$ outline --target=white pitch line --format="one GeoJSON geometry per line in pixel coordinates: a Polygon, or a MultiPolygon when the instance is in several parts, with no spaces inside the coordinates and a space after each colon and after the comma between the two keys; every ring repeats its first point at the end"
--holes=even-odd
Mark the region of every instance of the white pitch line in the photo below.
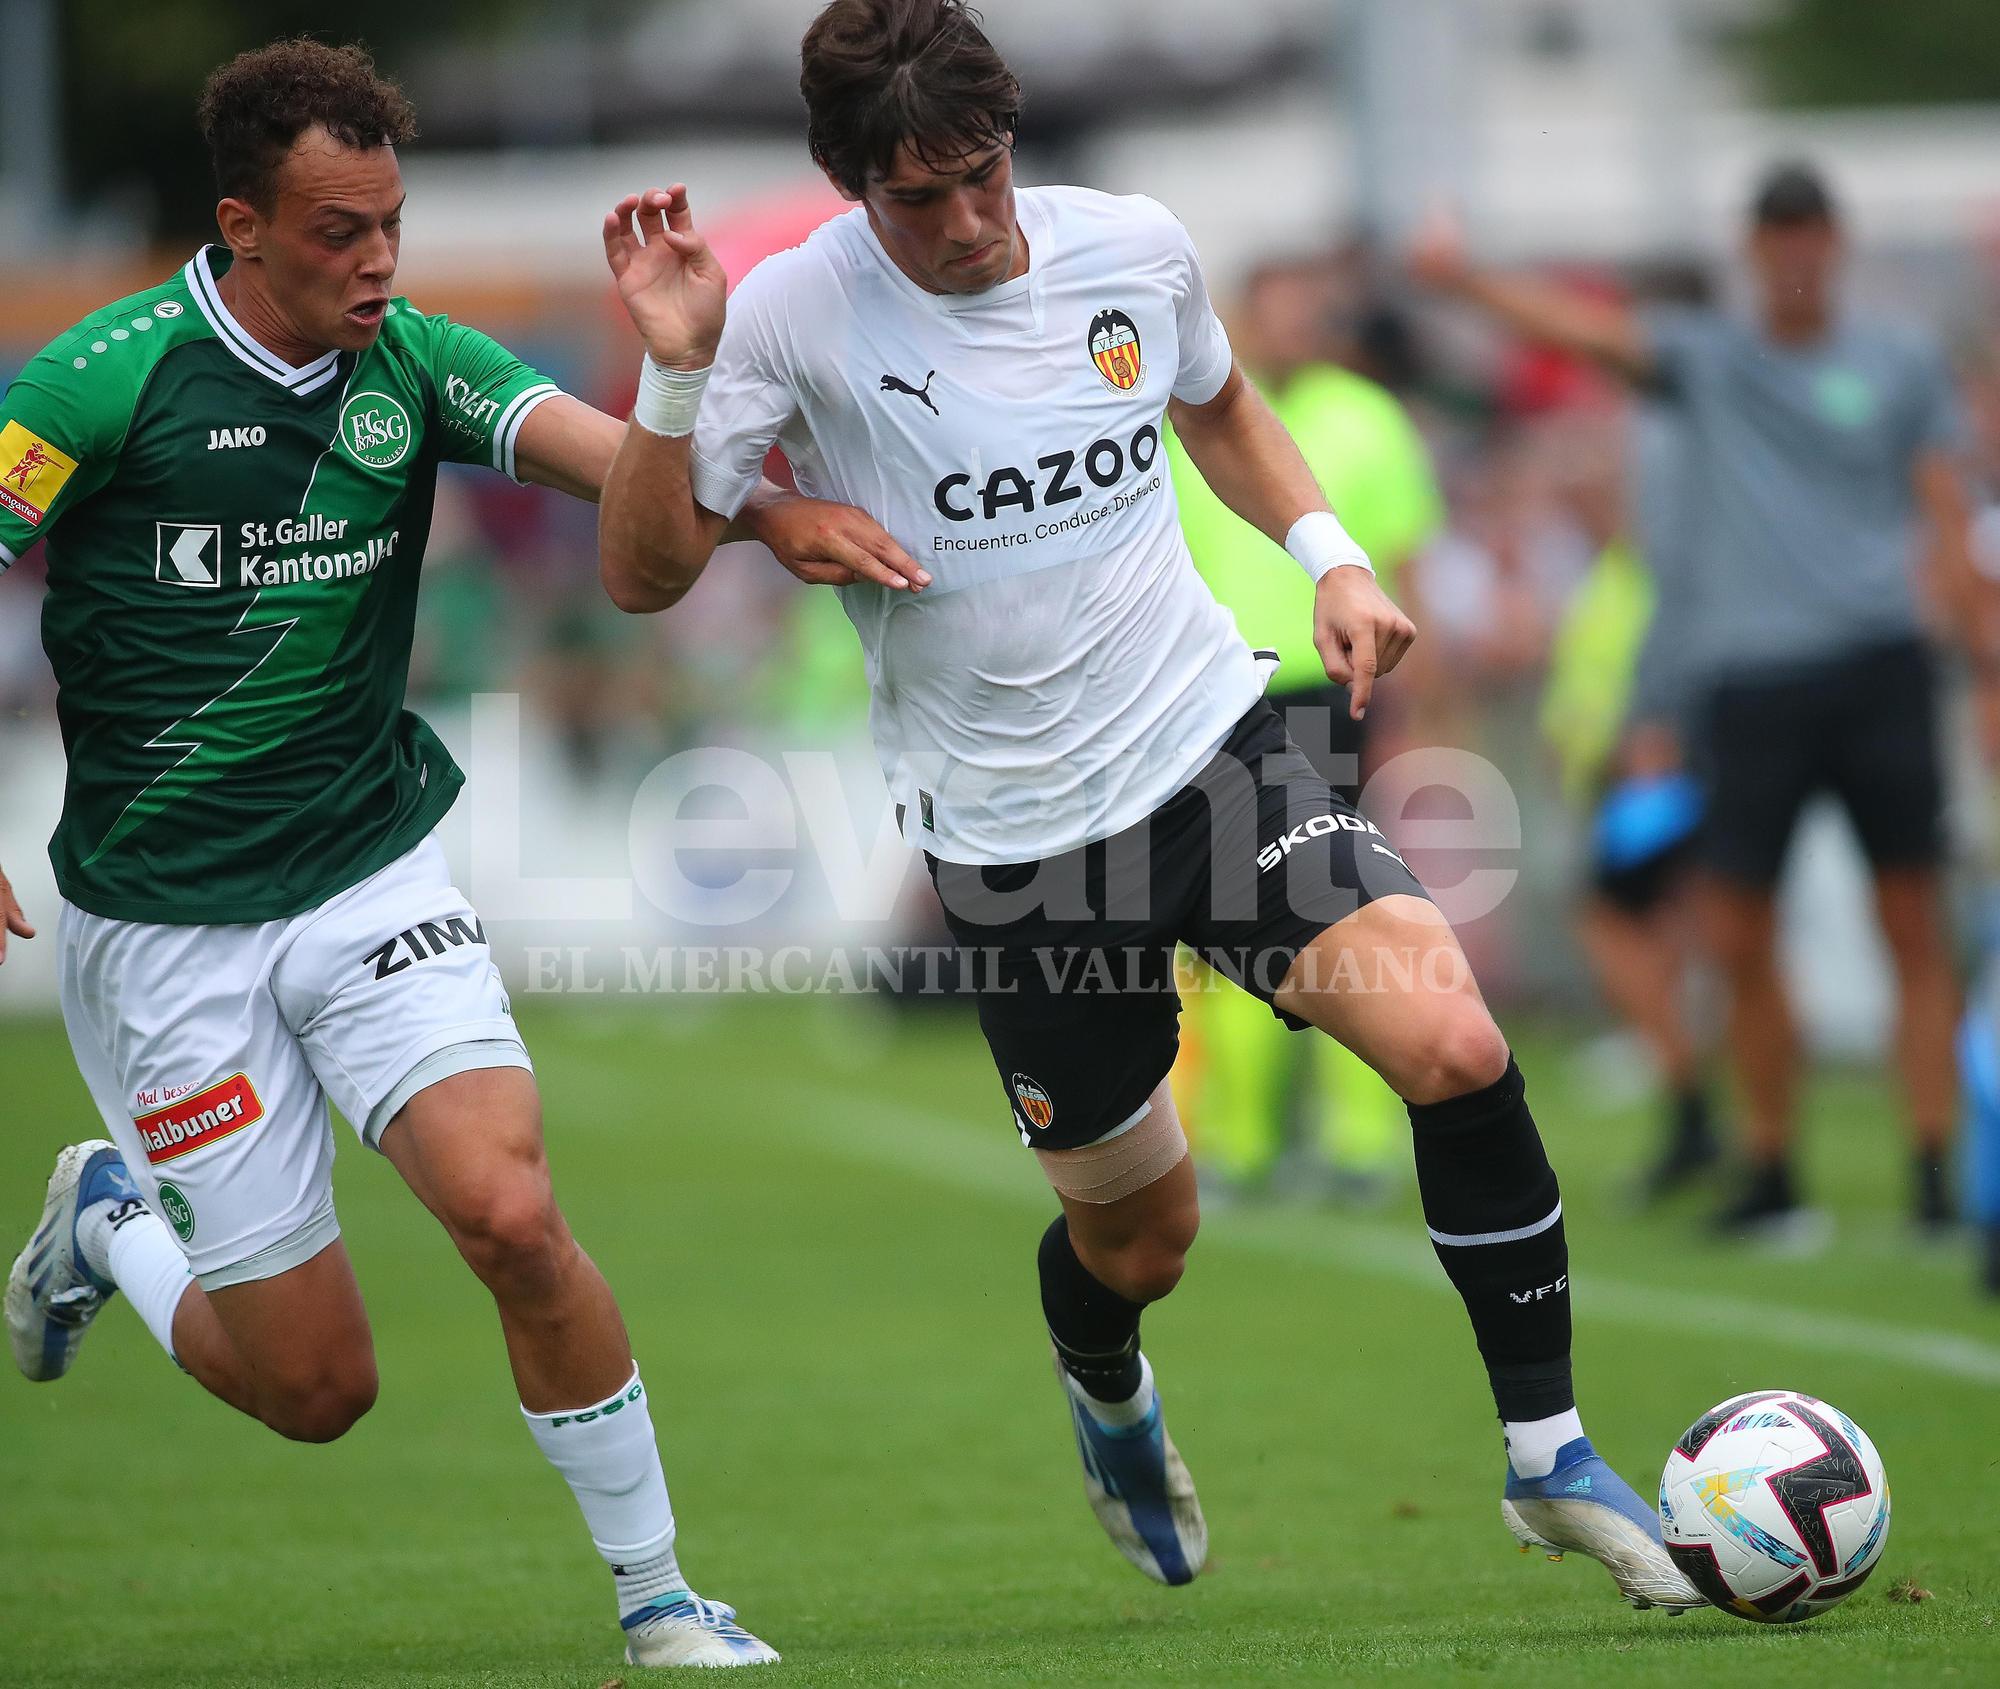
{"type": "MultiPolygon", "coordinates": [[[[1574,1294],[1575,1318],[1710,1337],[1722,1332],[1755,1333],[1759,1344],[1889,1363],[1989,1386],[2000,1386],[2000,1348],[1965,1334],[1792,1308],[1777,1316],[1765,1304],[1714,1293],[1672,1291],[1599,1273],[1586,1262],[1574,1294]]],[[[984,1139],[960,1120],[921,1113],[854,1092],[796,1092],[782,1117],[813,1124],[800,1136],[819,1152],[979,1194],[1047,1207],[1050,1194],[1024,1152],[1008,1143],[1001,1123],[984,1139]],[[842,1110],[838,1127],[826,1121],[829,1102],[842,1110]]],[[[1225,1212],[1204,1218],[1203,1243],[1392,1280],[1437,1294],[1454,1294],[1427,1242],[1417,1233],[1378,1222],[1343,1218],[1309,1222],[1279,1213],[1241,1217],[1225,1212]]]]}

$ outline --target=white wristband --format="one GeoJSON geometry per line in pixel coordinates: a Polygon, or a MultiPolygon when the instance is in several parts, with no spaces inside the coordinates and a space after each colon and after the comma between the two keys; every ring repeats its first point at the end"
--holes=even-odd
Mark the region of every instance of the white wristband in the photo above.
{"type": "Polygon", "coordinates": [[[1373,568],[1365,552],[1344,529],[1331,511],[1313,511],[1299,518],[1287,533],[1285,549],[1298,561],[1315,584],[1337,566],[1355,566],[1374,574],[1373,568]]]}
{"type": "Polygon", "coordinates": [[[648,352],[644,359],[633,419],[653,434],[679,438],[693,433],[701,400],[712,370],[712,365],[688,372],[659,365],[648,352]]]}

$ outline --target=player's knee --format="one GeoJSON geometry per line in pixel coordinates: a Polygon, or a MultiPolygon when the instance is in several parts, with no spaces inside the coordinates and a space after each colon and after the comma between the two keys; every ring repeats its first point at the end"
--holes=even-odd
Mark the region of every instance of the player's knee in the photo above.
{"type": "Polygon", "coordinates": [[[453,1225],[458,1245],[478,1276],[493,1288],[529,1292],[553,1283],[561,1270],[569,1238],[546,1180],[522,1177],[494,1183],[454,1212],[453,1225]]]}
{"type": "Polygon", "coordinates": [[[1185,1217],[1177,1216],[1114,1249],[1105,1263],[1105,1282],[1127,1300],[1144,1304],[1168,1297],[1181,1280],[1198,1226],[1198,1216],[1192,1209],[1185,1217]]]}
{"type": "Polygon", "coordinates": [[[1186,1251],[1148,1241],[1131,1245],[1116,1252],[1106,1265],[1105,1278],[1110,1288],[1129,1301],[1142,1304],[1152,1303],[1168,1296],[1179,1283],[1185,1269],[1186,1251]]]}
{"type": "Polygon", "coordinates": [[[1703,944],[1718,968],[1733,978],[1776,969],[1775,931],[1771,922],[1758,907],[1736,900],[1708,910],[1702,928],[1703,944]]]}
{"type": "Polygon", "coordinates": [[[354,1426],[376,1403],[380,1381],[372,1361],[367,1365],[332,1374],[267,1398],[261,1405],[260,1416],[269,1427],[288,1440],[319,1444],[335,1442],[354,1426]]]}
{"type": "Polygon", "coordinates": [[[1434,1103],[1472,1094],[1496,1083],[1506,1072],[1510,1054],[1506,1039],[1478,999],[1469,996],[1456,999],[1430,1030],[1415,1071],[1405,1086],[1405,1100],[1415,1103],[1434,1103]]]}

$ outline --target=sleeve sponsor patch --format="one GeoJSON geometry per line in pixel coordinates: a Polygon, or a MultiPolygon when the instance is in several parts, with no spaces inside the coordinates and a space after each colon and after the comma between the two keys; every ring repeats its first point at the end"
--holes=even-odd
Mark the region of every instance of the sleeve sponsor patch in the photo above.
{"type": "Polygon", "coordinates": [[[0,427],[0,506],[32,525],[40,525],[64,485],[78,467],[78,462],[18,422],[10,420],[0,427]]]}

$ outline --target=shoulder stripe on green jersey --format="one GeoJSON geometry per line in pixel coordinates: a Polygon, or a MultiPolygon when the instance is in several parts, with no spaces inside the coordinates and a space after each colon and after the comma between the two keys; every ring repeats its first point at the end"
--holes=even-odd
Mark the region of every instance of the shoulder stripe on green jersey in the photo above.
{"type": "Polygon", "coordinates": [[[287,364],[244,332],[223,303],[208,264],[208,255],[205,246],[189,261],[184,273],[190,290],[202,314],[223,344],[241,361],[301,397],[316,391],[334,378],[341,358],[338,350],[329,351],[308,365],[296,367],[287,364]]]}
{"type": "MultiPolygon", "coordinates": [[[[336,448],[339,440],[339,423],[337,419],[334,434],[328,441],[326,446],[315,460],[300,501],[300,513],[303,514],[309,501],[321,467],[336,448]]],[[[344,415],[349,394],[362,363],[357,359],[354,369],[350,373],[342,391],[340,403],[336,410],[336,417],[344,415]]]]}
{"type": "Polygon", "coordinates": [[[18,559],[4,543],[0,543],[0,568],[12,565],[18,559]]]}
{"type": "Polygon", "coordinates": [[[510,402],[494,430],[494,467],[512,479],[518,480],[515,470],[514,451],[519,431],[527,416],[539,404],[561,391],[555,384],[547,382],[525,389],[510,402]]]}

